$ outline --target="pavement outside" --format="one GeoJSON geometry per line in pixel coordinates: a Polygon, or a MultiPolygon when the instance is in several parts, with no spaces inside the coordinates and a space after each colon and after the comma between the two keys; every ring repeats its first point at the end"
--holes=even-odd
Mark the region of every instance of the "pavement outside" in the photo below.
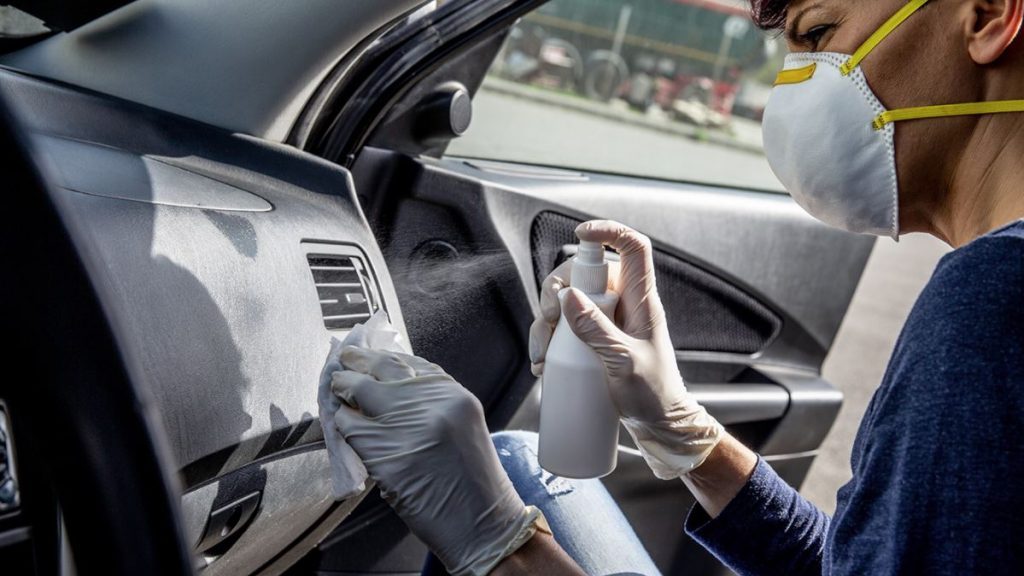
{"type": "Polygon", "coordinates": [[[705,141],[718,145],[760,154],[762,150],[760,123],[738,117],[732,118],[728,129],[706,129],[682,122],[672,121],[658,108],[643,112],[632,109],[624,101],[618,100],[608,103],[590,100],[578,95],[555,91],[488,75],[482,89],[487,92],[522,98],[556,107],[584,112],[590,115],[644,127],[648,129],[705,141]]]}
{"type": "MultiPolygon", "coordinates": [[[[740,120],[729,134],[703,140],[694,138],[695,128],[575,96],[489,79],[474,100],[474,122],[468,133],[451,145],[450,154],[636,174],[668,179],[718,183],[781,191],[762,154],[751,151],[759,139],[759,129],[740,120]]],[[[897,336],[912,306],[938,260],[949,248],[931,237],[916,235],[902,238],[898,244],[888,239],[879,239],[823,369],[824,377],[845,393],[845,402],[835,425],[823,445],[801,492],[829,514],[834,511],[836,490],[850,479],[849,459],[855,434],[870,398],[880,383],[897,336]]]]}
{"type": "Polygon", "coordinates": [[[712,130],[698,131],[695,127],[663,118],[657,118],[616,105],[590,101],[584,98],[489,78],[474,99],[474,119],[468,132],[450,145],[448,154],[592,170],[600,172],[630,174],[674,180],[712,183],[782,191],[758,146],[761,134],[755,124],[736,119],[732,135],[712,130]]]}
{"type": "Polygon", "coordinates": [[[872,395],[880,383],[897,337],[913,305],[932,272],[939,258],[950,250],[948,246],[929,236],[916,234],[901,238],[899,244],[884,238],[878,240],[847,314],[823,368],[823,376],[845,394],[844,404],[836,423],[825,441],[802,489],[803,495],[831,515],[835,508],[836,491],[851,478],[849,459],[857,429],[872,395]]]}

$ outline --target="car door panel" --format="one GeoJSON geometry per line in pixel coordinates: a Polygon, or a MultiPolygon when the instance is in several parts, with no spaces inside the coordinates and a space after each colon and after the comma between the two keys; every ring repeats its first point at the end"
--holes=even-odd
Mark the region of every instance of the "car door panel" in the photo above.
{"type": "MultiPolygon", "coordinates": [[[[535,209],[523,211],[534,228],[551,214],[562,214],[562,231],[554,235],[553,246],[569,242],[576,223],[585,218],[614,218],[652,237],[660,294],[665,302],[681,372],[697,394],[707,396],[709,412],[722,419],[732,433],[765,456],[791,485],[800,486],[841,405],[842,395],[820,376],[820,370],[875,242],[872,238],[832,230],[811,219],[785,195],[582,173],[571,179],[516,174],[514,164],[496,172],[494,162],[482,169],[473,162],[449,159],[437,163],[437,169],[490,182],[494,195],[523,195],[535,209]],[[764,409],[769,390],[782,390],[789,398],[781,412],[764,409]],[[757,393],[745,392],[747,386],[756,386],[757,393]],[[707,390],[716,390],[717,400],[707,390]]],[[[679,485],[666,490],[633,454],[624,454],[623,465],[603,481],[623,508],[661,568],[675,572],[707,555],[681,534],[680,523],[692,501],[679,485]]],[[[537,234],[532,233],[529,248],[536,278],[554,268],[550,248],[539,248],[537,234]]],[[[515,426],[536,429],[535,413],[512,421],[515,426]]],[[[628,435],[622,434],[624,446],[632,447],[628,435]]]]}

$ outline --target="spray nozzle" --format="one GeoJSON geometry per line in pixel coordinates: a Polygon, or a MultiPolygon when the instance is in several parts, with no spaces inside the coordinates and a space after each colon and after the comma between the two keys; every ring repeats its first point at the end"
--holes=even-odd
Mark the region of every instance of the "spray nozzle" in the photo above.
{"type": "Polygon", "coordinates": [[[573,261],[573,268],[570,285],[588,294],[602,294],[607,290],[608,274],[608,267],[605,257],[604,246],[599,242],[581,241],[576,256],[573,261]]]}
{"type": "Polygon", "coordinates": [[[604,263],[605,259],[605,252],[604,247],[600,242],[584,241],[580,241],[576,258],[579,263],[586,265],[599,265],[604,263]]]}

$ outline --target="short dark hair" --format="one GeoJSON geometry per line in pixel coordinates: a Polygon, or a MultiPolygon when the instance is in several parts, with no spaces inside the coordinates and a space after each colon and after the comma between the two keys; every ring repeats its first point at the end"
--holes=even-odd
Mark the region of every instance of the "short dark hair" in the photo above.
{"type": "Polygon", "coordinates": [[[754,23],[759,27],[766,30],[782,30],[785,26],[787,11],[790,0],[751,0],[751,13],[754,23]]]}

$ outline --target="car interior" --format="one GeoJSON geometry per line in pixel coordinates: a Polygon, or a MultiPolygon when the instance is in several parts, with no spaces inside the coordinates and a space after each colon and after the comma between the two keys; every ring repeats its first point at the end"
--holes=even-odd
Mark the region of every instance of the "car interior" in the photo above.
{"type": "MultiPolygon", "coordinates": [[[[573,253],[575,225],[593,218],[614,218],[650,236],[680,370],[701,403],[737,437],[760,453],[790,483],[799,488],[839,410],[843,397],[820,373],[873,246],[873,239],[829,229],[806,216],[787,195],[759,190],[449,155],[446,148],[471,124],[474,97],[516,21],[545,3],[538,0],[314,0],[255,4],[244,0],[140,0],[87,3],[11,2],[51,26],[46,33],[0,44],[0,77],[9,221],[1,249],[8,262],[8,366],[17,365],[0,389],[0,468],[12,491],[0,505],[0,565],[4,574],[113,573],[293,574],[419,574],[428,552],[370,486],[358,497],[334,501],[315,390],[331,340],[383,309],[417,354],[440,365],[481,400],[490,430],[537,429],[541,387],[530,371],[527,343],[542,278],[573,253]]],[[[663,573],[719,574],[727,571],[685,535],[681,525],[694,501],[682,483],[657,480],[623,433],[618,466],[605,483],[663,573]]]]}

